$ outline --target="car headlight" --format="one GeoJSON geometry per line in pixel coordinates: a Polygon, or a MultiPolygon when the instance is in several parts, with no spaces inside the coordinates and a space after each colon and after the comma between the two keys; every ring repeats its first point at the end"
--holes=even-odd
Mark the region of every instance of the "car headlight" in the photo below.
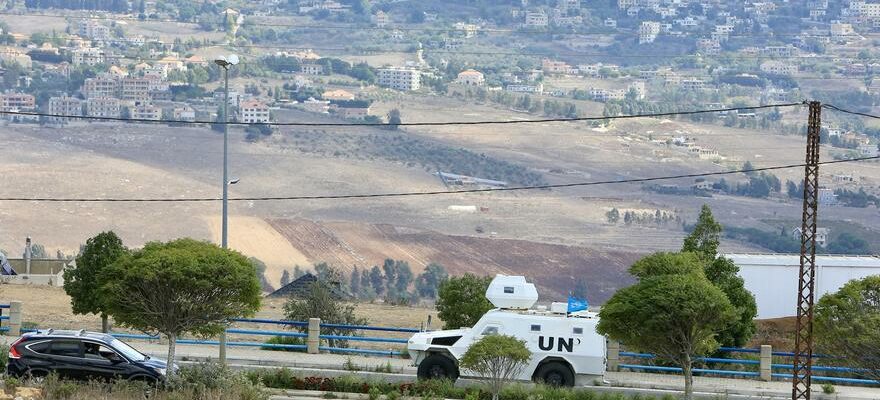
{"type": "Polygon", "coordinates": [[[164,376],[165,374],[166,376],[166,368],[154,368],[154,371],[159,374],[164,376]]]}

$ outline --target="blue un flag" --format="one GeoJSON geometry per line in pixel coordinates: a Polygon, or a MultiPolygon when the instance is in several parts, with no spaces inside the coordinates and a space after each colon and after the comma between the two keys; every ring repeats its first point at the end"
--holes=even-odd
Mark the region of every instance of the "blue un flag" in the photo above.
{"type": "Polygon", "coordinates": [[[580,311],[587,310],[589,306],[587,299],[578,298],[572,295],[569,295],[568,300],[567,312],[570,313],[580,311]]]}

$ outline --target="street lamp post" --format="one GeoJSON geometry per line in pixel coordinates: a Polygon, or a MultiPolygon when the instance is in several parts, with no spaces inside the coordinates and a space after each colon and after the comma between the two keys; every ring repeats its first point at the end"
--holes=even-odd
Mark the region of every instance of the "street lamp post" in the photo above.
{"type": "MultiPolygon", "coordinates": [[[[229,118],[228,114],[229,92],[229,81],[228,76],[229,68],[239,63],[238,57],[233,54],[227,57],[223,56],[215,60],[215,64],[224,69],[224,103],[223,108],[224,112],[223,129],[223,167],[222,190],[222,211],[221,234],[221,246],[224,250],[228,248],[228,187],[231,183],[228,178],[228,126],[229,118]]],[[[225,327],[220,336],[219,344],[219,360],[222,364],[226,364],[226,334],[225,327]]]]}

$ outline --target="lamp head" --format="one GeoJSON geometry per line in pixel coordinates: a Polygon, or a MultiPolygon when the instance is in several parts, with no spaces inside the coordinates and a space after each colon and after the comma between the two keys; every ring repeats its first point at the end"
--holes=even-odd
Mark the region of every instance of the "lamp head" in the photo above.
{"type": "Polygon", "coordinates": [[[213,61],[218,65],[224,68],[228,68],[229,66],[233,66],[239,64],[239,59],[237,55],[232,54],[228,56],[221,56],[213,61]]]}

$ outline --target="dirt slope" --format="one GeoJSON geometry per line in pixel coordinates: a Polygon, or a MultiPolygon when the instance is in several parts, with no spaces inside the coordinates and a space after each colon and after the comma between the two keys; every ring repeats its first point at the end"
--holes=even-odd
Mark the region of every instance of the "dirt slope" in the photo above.
{"type": "Polygon", "coordinates": [[[522,240],[484,238],[441,234],[436,232],[379,224],[375,225],[340,222],[323,223],[299,219],[275,219],[269,221],[270,225],[287,238],[294,247],[311,260],[326,262],[348,272],[354,266],[380,265],[385,258],[390,258],[408,261],[416,274],[432,261],[445,266],[451,274],[458,275],[468,272],[483,275],[500,273],[526,275],[539,286],[543,299],[558,299],[564,297],[574,286],[578,277],[586,279],[590,301],[598,303],[607,300],[615,290],[632,282],[625,268],[640,256],[633,252],[601,250],[584,247],[542,243],[522,240]]]}

